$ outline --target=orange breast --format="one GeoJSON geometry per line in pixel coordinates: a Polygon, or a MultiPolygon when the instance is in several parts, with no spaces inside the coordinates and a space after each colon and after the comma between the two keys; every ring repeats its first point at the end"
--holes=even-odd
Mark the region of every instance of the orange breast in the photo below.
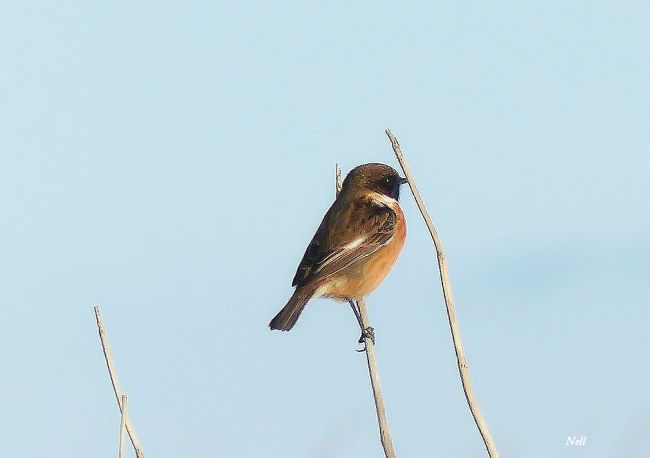
{"type": "Polygon", "coordinates": [[[378,287],[392,269],[403,247],[406,236],[406,227],[404,215],[400,208],[396,205],[397,221],[395,233],[389,243],[371,255],[349,266],[345,269],[332,277],[322,286],[322,295],[337,299],[348,300],[346,299],[360,300],[378,287]]]}

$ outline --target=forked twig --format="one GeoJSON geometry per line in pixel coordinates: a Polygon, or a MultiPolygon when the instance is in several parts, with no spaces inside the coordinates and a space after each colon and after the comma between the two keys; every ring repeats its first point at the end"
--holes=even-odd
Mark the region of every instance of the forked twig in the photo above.
{"type": "MultiPolygon", "coordinates": [[[[99,335],[103,351],[110,378],[120,411],[122,414],[122,394],[114,365],[106,331],[104,327],[99,306],[95,306],[94,309],[99,335]]],[[[133,445],[137,458],[144,458],[144,453],[140,442],[133,425],[126,412],[124,415],[124,425],[133,445]]]]}
{"type": "Polygon", "coordinates": [[[498,451],[489,431],[488,426],[482,415],[472,387],[468,368],[462,344],[459,326],[457,321],[445,255],[440,238],[434,226],[414,181],[409,167],[402,153],[400,145],[390,129],[386,129],[386,133],[390,140],[393,150],[409,184],[411,191],[428,228],[436,250],[444,299],[459,371],[464,393],[472,415],[481,435],[490,458],[499,458],[498,451]]]}
{"type": "MultiPolygon", "coordinates": [[[[377,366],[373,340],[370,335],[364,335],[364,340],[365,350],[377,416],[380,433],[380,438],[386,458],[395,458],[395,453],[388,425],[387,417],[384,405],[383,396],[377,366]]],[[[370,327],[370,323],[366,305],[364,299],[357,302],[361,317],[362,325],[362,329],[366,329],[370,327]]],[[[336,195],[338,195],[341,189],[341,170],[337,163],[336,168],[336,195]]]]}

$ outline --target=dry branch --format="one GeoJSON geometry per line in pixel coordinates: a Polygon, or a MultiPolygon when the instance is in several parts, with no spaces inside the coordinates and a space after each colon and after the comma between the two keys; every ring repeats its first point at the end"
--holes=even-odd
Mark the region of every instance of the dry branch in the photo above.
{"type": "MultiPolygon", "coordinates": [[[[364,341],[368,367],[379,426],[380,432],[380,437],[386,458],[394,458],[395,454],[384,405],[383,396],[377,366],[374,348],[374,344],[371,337],[365,336],[364,341]]],[[[357,302],[361,316],[364,329],[370,326],[366,305],[364,299],[357,302]]]]}
{"type": "Polygon", "coordinates": [[[124,434],[125,424],[127,413],[127,396],[123,394],[121,396],[121,410],[120,421],[119,442],[118,457],[123,458],[124,454],[124,434]]]}
{"type": "MultiPolygon", "coordinates": [[[[99,335],[109,375],[121,414],[122,414],[122,394],[114,365],[107,334],[104,327],[99,306],[95,306],[94,309],[99,335]]],[[[144,458],[144,453],[140,442],[133,425],[127,413],[124,413],[124,425],[133,445],[137,458],[144,458]]]]}
{"type": "Polygon", "coordinates": [[[461,336],[454,305],[446,260],[441,241],[417,188],[409,167],[402,153],[401,148],[396,138],[388,128],[385,132],[389,138],[396,157],[404,173],[416,202],[428,228],[436,250],[443,294],[460,376],[464,393],[472,415],[481,435],[490,458],[498,458],[499,454],[481,412],[473,390],[468,367],[462,345],[461,336]]]}
{"type": "MultiPolygon", "coordinates": [[[[395,454],[391,436],[388,425],[387,417],[384,405],[383,396],[377,366],[373,340],[370,336],[364,336],[364,342],[369,374],[372,388],[376,411],[380,433],[380,438],[386,458],[395,458],[395,454]]],[[[361,316],[362,328],[366,329],[371,326],[364,299],[357,302],[361,316]]],[[[341,179],[341,170],[337,163],[336,168],[336,195],[338,196],[342,186],[341,179]]]]}

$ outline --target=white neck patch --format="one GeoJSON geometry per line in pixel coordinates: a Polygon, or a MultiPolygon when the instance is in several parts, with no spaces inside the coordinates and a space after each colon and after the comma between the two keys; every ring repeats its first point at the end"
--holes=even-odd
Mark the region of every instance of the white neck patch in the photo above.
{"type": "Polygon", "coordinates": [[[379,206],[384,206],[389,208],[394,209],[398,202],[397,200],[391,197],[375,192],[370,193],[370,198],[372,202],[379,206]]]}

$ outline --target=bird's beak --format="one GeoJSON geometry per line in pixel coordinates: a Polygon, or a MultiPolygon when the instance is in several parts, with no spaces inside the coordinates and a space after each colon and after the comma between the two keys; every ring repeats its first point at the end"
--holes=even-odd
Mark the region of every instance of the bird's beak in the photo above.
{"type": "Polygon", "coordinates": [[[400,177],[400,181],[399,179],[400,185],[402,185],[408,183],[408,179],[404,177],[400,177]]]}

